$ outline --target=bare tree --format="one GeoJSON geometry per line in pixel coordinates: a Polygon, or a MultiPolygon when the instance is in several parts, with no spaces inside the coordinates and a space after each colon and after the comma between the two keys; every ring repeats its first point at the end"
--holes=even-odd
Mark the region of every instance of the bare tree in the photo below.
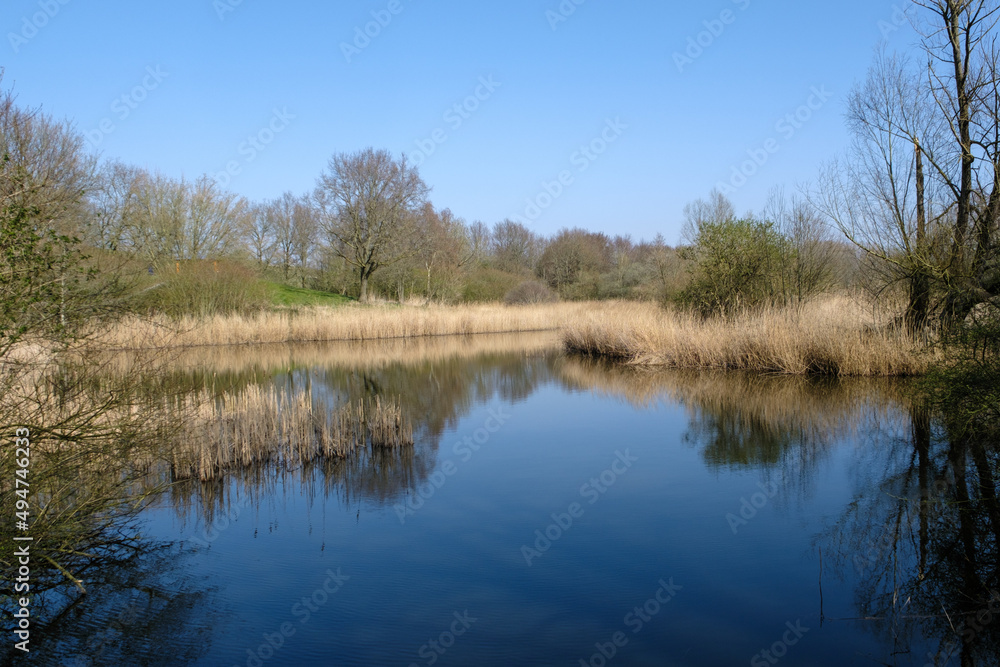
{"type": "Polygon", "coordinates": [[[290,192],[285,192],[279,197],[269,202],[266,206],[269,227],[273,230],[275,258],[281,268],[284,281],[288,281],[290,272],[294,259],[296,241],[295,218],[296,197],[290,192]]]}
{"type": "Polygon", "coordinates": [[[629,275],[635,260],[635,247],[629,235],[618,235],[613,238],[611,242],[611,257],[618,289],[624,294],[625,290],[628,286],[629,275]]]}
{"type": "Polygon", "coordinates": [[[152,263],[171,260],[207,259],[232,255],[240,249],[238,241],[240,233],[249,223],[250,207],[244,198],[220,189],[214,181],[205,175],[194,182],[173,179],[163,175],[140,172],[135,181],[134,207],[129,234],[132,245],[139,254],[152,263]]]}
{"type": "Polygon", "coordinates": [[[388,151],[369,149],[351,154],[336,154],[330,160],[327,168],[319,178],[315,194],[321,212],[320,223],[329,240],[331,249],[357,271],[360,284],[360,299],[367,302],[369,281],[373,273],[415,253],[420,246],[420,239],[411,233],[412,223],[426,199],[429,189],[420,178],[416,168],[409,165],[405,156],[396,161],[388,151]]]}
{"type": "MultiPolygon", "coordinates": [[[[84,150],[84,139],[68,122],[55,120],[37,110],[19,107],[12,92],[5,90],[0,95],[0,168],[4,177],[0,186],[0,198],[5,203],[32,209],[42,224],[63,234],[82,235],[86,211],[83,195],[94,186],[96,167],[96,159],[84,150]]],[[[0,83],[4,73],[0,69],[0,83]]]]}
{"type": "Polygon", "coordinates": [[[108,250],[130,251],[134,249],[131,231],[137,207],[137,188],[140,176],[140,169],[116,160],[105,163],[99,170],[94,188],[89,197],[90,207],[90,215],[84,239],[96,247],[108,250]]]}
{"type": "Polygon", "coordinates": [[[470,261],[480,262],[485,261],[489,252],[489,248],[492,234],[488,226],[481,221],[475,221],[467,227],[468,246],[470,257],[470,261]]]}
{"type": "Polygon", "coordinates": [[[1000,261],[996,258],[997,224],[1000,208],[1000,99],[998,81],[1000,56],[994,31],[1000,14],[1000,7],[992,0],[918,0],[914,3],[928,11],[929,20],[921,42],[931,61],[929,68],[930,88],[940,114],[949,127],[952,150],[945,152],[944,158],[952,157],[952,164],[928,155],[930,166],[951,192],[955,210],[948,255],[940,276],[945,288],[943,319],[948,326],[961,321],[976,304],[996,299],[1000,293],[1000,261]]]}
{"type": "Polygon", "coordinates": [[[185,204],[185,193],[182,184],[159,173],[140,172],[136,186],[136,212],[130,233],[134,246],[143,258],[152,263],[173,259],[179,259],[185,204]]]}
{"type": "Polygon", "coordinates": [[[830,242],[829,230],[822,217],[805,199],[795,196],[787,197],[782,188],[774,188],[770,194],[761,217],[774,223],[777,229],[789,242],[781,248],[785,255],[782,262],[782,276],[786,298],[800,304],[810,297],[827,289],[833,285],[835,277],[834,271],[837,247],[830,242]]]}
{"type": "Polygon", "coordinates": [[[850,100],[849,122],[856,139],[850,158],[827,169],[820,207],[847,235],[886,271],[886,278],[906,280],[909,296],[906,320],[912,329],[919,328],[933,309],[948,328],[962,321],[975,305],[1000,298],[1000,261],[996,253],[1000,198],[1000,55],[994,32],[1000,12],[995,0],[915,0],[925,19],[918,27],[928,66],[920,74],[902,58],[879,54],[864,85],[854,91],[850,100]]]}
{"type": "Polygon", "coordinates": [[[270,266],[274,258],[276,241],[271,218],[268,214],[267,204],[258,204],[251,206],[242,230],[243,241],[251,257],[262,268],[270,266]]]}
{"type": "Polygon", "coordinates": [[[181,232],[179,257],[190,259],[205,259],[230,255],[236,251],[236,231],[244,225],[249,211],[249,206],[245,199],[233,193],[220,190],[215,181],[207,176],[203,176],[186,188],[187,204],[181,232]]]}
{"type": "Polygon", "coordinates": [[[693,243],[698,233],[699,227],[705,223],[715,223],[720,224],[735,218],[736,214],[732,203],[719,189],[713,189],[709,194],[707,200],[699,199],[685,205],[684,212],[685,221],[682,231],[682,239],[687,243],[693,243]]]}
{"type": "Polygon", "coordinates": [[[541,239],[523,224],[507,219],[495,224],[493,229],[491,247],[493,259],[498,268],[514,273],[532,271],[540,254],[541,239]]]}
{"type": "Polygon", "coordinates": [[[317,239],[319,224],[317,212],[308,197],[298,197],[295,203],[292,219],[293,225],[293,257],[298,268],[301,286],[305,288],[307,275],[317,244],[317,239]]]}
{"type": "Polygon", "coordinates": [[[953,210],[947,186],[938,187],[941,181],[928,179],[926,161],[946,165],[948,149],[939,116],[935,116],[929,89],[906,59],[880,52],[869,71],[865,82],[853,90],[848,99],[848,123],[853,135],[852,146],[846,158],[828,165],[822,174],[820,189],[810,198],[815,207],[867,256],[869,265],[879,276],[876,290],[902,282],[906,287],[908,302],[905,320],[911,331],[917,332],[926,322],[930,312],[930,276],[940,273],[940,262],[933,250],[931,242],[932,231],[943,225],[953,210]]]}

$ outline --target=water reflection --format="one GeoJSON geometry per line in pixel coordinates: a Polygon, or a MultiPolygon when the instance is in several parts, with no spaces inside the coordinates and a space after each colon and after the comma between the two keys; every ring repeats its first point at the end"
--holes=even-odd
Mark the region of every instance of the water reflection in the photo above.
{"type": "MultiPolygon", "coordinates": [[[[795,472],[801,485],[808,486],[809,476],[833,443],[862,438],[862,427],[872,422],[891,424],[907,401],[901,382],[889,380],[833,380],[731,373],[642,370],[589,359],[566,357],[560,352],[558,339],[549,333],[532,336],[482,336],[466,338],[270,347],[254,355],[244,349],[188,352],[176,370],[178,381],[201,389],[225,375],[224,387],[257,383],[273,384],[290,393],[304,388],[312,399],[332,406],[377,395],[398,401],[405,417],[413,424],[416,446],[410,450],[343,460],[317,462],[293,471],[280,471],[306,482],[320,474],[324,494],[347,500],[391,503],[426,479],[433,467],[442,437],[476,406],[496,397],[511,404],[522,401],[550,382],[570,391],[586,391],[622,400],[641,408],[670,404],[684,405],[689,418],[685,439],[712,469],[764,468],[795,472]],[[220,363],[216,371],[209,365],[214,358],[220,363]]],[[[179,508],[185,509],[196,495],[204,499],[207,512],[222,495],[209,484],[185,483],[174,488],[179,508]]],[[[254,467],[234,472],[237,484],[259,490],[274,486],[273,471],[254,467]]]]}
{"type": "Polygon", "coordinates": [[[553,362],[559,355],[559,340],[552,333],[515,336],[480,336],[286,346],[268,346],[258,350],[246,348],[193,349],[171,359],[171,389],[232,391],[258,384],[272,385],[290,394],[303,390],[310,400],[329,409],[366,398],[383,397],[398,402],[405,420],[413,426],[415,446],[390,450],[362,449],[356,457],[314,460],[294,468],[269,465],[251,466],[229,471],[226,476],[214,481],[182,480],[173,485],[169,495],[180,518],[199,518],[211,526],[219,514],[228,514],[234,495],[254,499],[270,497],[280,489],[300,484],[310,498],[336,498],[347,505],[367,502],[381,507],[395,503],[427,479],[434,467],[441,438],[478,404],[495,397],[508,402],[522,401],[552,378],[553,362]]]}
{"type": "Polygon", "coordinates": [[[871,447],[862,453],[864,466],[873,471],[837,523],[819,540],[832,552],[839,576],[851,573],[859,579],[854,591],[859,615],[886,640],[905,645],[905,639],[915,634],[935,638],[936,646],[927,664],[996,665],[1000,657],[1000,586],[1000,510],[996,482],[1000,457],[996,451],[997,433],[954,429],[947,418],[935,419],[925,405],[910,406],[908,428],[884,428],[877,432],[871,447]]]}
{"type": "MultiPolygon", "coordinates": [[[[207,583],[190,576],[185,567],[191,556],[172,544],[147,544],[130,559],[120,562],[116,567],[94,572],[88,582],[88,594],[71,600],[49,601],[53,615],[36,616],[31,632],[30,653],[12,652],[0,659],[0,664],[58,665],[64,667],[88,667],[100,665],[183,665],[195,662],[210,649],[215,629],[221,628],[226,619],[215,599],[214,589],[207,583]]],[[[5,642],[4,651],[10,649],[10,642],[5,642]]]]}
{"type": "Polygon", "coordinates": [[[414,427],[415,447],[371,452],[353,459],[311,461],[293,469],[258,466],[232,471],[227,479],[211,482],[189,481],[175,485],[169,496],[178,517],[212,527],[239,508],[279,500],[283,494],[304,494],[311,504],[333,499],[348,508],[365,504],[385,508],[412,492],[434,471],[441,442],[475,407],[498,399],[517,404],[549,386],[571,393],[588,392],[643,408],[684,409],[684,440],[707,468],[720,475],[760,472],[762,478],[779,474],[800,499],[810,499],[820,474],[839,452],[847,452],[852,498],[825,524],[815,513],[807,519],[814,538],[816,570],[828,592],[836,587],[853,591],[853,608],[823,607],[824,623],[856,625],[859,632],[876,636],[887,648],[883,664],[997,664],[999,638],[993,618],[1000,613],[1000,502],[997,495],[996,433],[959,431],[926,407],[907,384],[899,381],[807,379],[733,373],[655,372],[562,356],[555,336],[457,338],[222,351],[189,351],[174,370],[174,381],[193,388],[237,389],[259,383],[309,392],[313,399],[334,404],[374,395],[395,398],[414,427]],[[931,658],[913,652],[929,640],[934,644],[931,658]]]}
{"type": "Polygon", "coordinates": [[[712,468],[786,468],[794,461],[800,462],[799,468],[814,468],[818,459],[836,442],[858,437],[862,426],[874,417],[881,420],[890,419],[906,399],[903,385],[895,380],[808,378],[730,372],[652,371],[627,367],[589,359],[566,358],[559,361],[559,375],[566,385],[622,399],[639,408],[670,403],[684,405],[689,419],[685,440],[700,450],[705,463],[712,468]]]}

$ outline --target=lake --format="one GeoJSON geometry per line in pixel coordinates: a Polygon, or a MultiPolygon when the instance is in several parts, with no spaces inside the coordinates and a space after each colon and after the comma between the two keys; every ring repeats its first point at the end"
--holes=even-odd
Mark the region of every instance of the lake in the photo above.
{"type": "Polygon", "coordinates": [[[1000,543],[1000,506],[993,480],[998,457],[971,438],[954,439],[897,381],[839,380],[631,369],[563,355],[553,334],[186,351],[175,363],[178,379],[236,392],[254,384],[306,391],[324,407],[371,395],[395,399],[413,428],[414,446],[347,461],[319,460],[299,466],[263,465],[234,471],[218,481],[178,483],[143,513],[149,550],[132,569],[111,573],[41,637],[28,663],[71,665],[187,665],[259,667],[265,665],[651,665],[858,665],[996,664],[998,632],[991,627],[1000,543]]]}

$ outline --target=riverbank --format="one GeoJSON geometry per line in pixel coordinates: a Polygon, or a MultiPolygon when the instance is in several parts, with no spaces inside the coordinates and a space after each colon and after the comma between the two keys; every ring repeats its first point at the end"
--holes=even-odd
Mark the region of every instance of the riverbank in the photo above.
{"type": "Polygon", "coordinates": [[[613,359],[635,366],[740,370],[799,375],[870,376],[910,376],[923,374],[937,358],[898,329],[887,326],[891,318],[845,296],[836,296],[815,301],[798,308],[775,308],[725,319],[703,319],[694,315],[645,303],[621,304],[611,314],[600,311],[591,312],[567,326],[564,332],[564,345],[568,352],[588,356],[613,359]]]}
{"type": "Polygon", "coordinates": [[[104,348],[120,350],[331,341],[363,341],[450,335],[519,333],[562,329],[591,311],[602,311],[609,316],[623,304],[580,302],[514,306],[497,304],[446,306],[352,305],[266,311],[251,315],[221,315],[202,318],[190,317],[171,319],[166,317],[126,318],[105,330],[93,334],[94,340],[104,348]]]}
{"type": "Polygon", "coordinates": [[[892,316],[846,296],[829,296],[795,308],[774,308],[724,319],[702,319],[696,315],[646,302],[575,302],[514,306],[497,304],[404,306],[392,305],[321,307],[267,311],[251,315],[143,319],[130,317],[94,335],[101,346],[112,350],[147,350],[286,343],[389,340],[436,336],[560,331],[564,349],[571,354],[610,359],[632,365],[675,368],[740,370],[799,375],[868,376],[922,376],[937,359],[934,353],[889,324],[892,316]]]}

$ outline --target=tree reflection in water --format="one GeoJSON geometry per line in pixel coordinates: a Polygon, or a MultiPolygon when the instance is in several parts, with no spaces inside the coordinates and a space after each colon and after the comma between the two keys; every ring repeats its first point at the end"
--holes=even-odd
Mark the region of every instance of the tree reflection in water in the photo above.
{"type": "Polygon", "coordinates": [[[173,486],[169,495],[181,520],[199,520],[208,527],[234,514],[234,506],[257,505],[262,498],[274,498],[291,488],[302,489],[312,505],[333,497],[348,508],[364,503],[382,507],[393,505],[426,481],[433,470],[442,437],[477,405],[492,400],[515,403],[528,397],[542,384],[552,381],[555,359],[560,355],[558,337],[550,333],[513,336],[484,336],[271,347],[259,355],[248,355],[243,348],[202,356],[196,351],[181,361],[172,383],[193,390],[224,387],[227,392],[256,382],[271,383],[292,392],[304,389],[314,402],[330,408],[367,397],[389,397],[399,402],[404,417],[413,427],[415,446],[383,451],[370,449],[347,459],[316,460],[290,470],[267,464],[235,470],[215,482],[187,480],[173,486]],[[211,370],[216,361],[220,370],[211,370]]]}
{"type": "Polygon", "coordinates": [[[174,544],[147,544],[138,553],[114,567],[93,572],[87,583],[88,594],[71,600],[51,598],[34,610],[36,625],[31,628],[31,653],[25,654],[13,650],[9,641],[2,649],[13,651],[0,659],[0,664],[58,665],[62,667],[84,667],[110,665],[182,665],[195,662],[209,649],[214,633],[225,621],[225,614],[217,607],[213,588],[205,582],[193,579],[184,567],[190,556],[174,544]]]}
{"type": "Polygon", "coordinates": [[[368,453],[355,459],[315,461],[292,469],[259,466],[231,472],[227,479],[211,483],[190,481],[175,486],[169,495],[179,516],[213,526],[238,507],[279,500],[281,494],[304,491],[314,503],[334,498],[345,507],[392,505],[429,478],[443,437],[478,405],[494,400],[519,402],[550,382],[572,391],[591,391],[638,407],[681,403],[688,412],[687,444],[697,449],[708,468],[759,471],[766,476],[781,474],[789,498],[811,496],[819,468],[835,449],[852,448],[854,497],[838,518],[815,535],[817,568],[823,567],[823,583],[853,587],[855,610],[827,609],[827,622],[858,623],[892,647],[897,659],[920,664],[997,664],[999,655],[995,617],[1000,611],[1000,503],[997,496],[997,430],[959,430],[923,404],[906,382],[883,380],[823,380],[726,373],[639,370],[561,355],[556,338],[520,336],[335,345],[274,349],[242,361],[215,352],[177,373],[186,383],[228,390],[259,382],[308,390],[315,401],[335,405],[364,396],[394,396],[414,426],[415,448],[368,453]],[[922,644],[931,639],[935,654],[925,659],[909,653],[911,642],[922,644]]]}
{"type": "Polygon", "coordinates": [[[856,488],[853,500],[834,524],[814,537],[828,586],[836,580],[854,587],[856,610],[849,622],[858,622],[893,647],[893,656],[907,664],[1000,665],[1000,504],[996,481],[1000,464],[1000,424],[958,427],[945,412],[934,413],[911,383],[888,380],[818,380],[729,373],[649,372],[587,360],[560,361],[563,382],[643,406],[674,400],[686,405],[691,419],[685,439],[700,450],[708,466],[782,471],[788,488],[806,497],[811,491],[818,462],[834,444],[853,446],[858,458],[851,472],[856,488]],[[911,655],[911,642],[930,639],[935,650],[927,656],[911,655]]]}
{"type": "Polygon", "coordinates": [[[997,496],[996,477],[999,464],[996,429],[956,429],[945,417],[933,415],[925,405],[911,403],[908,408],[908,424],[878,432],[862,463],[874,473],[836,524],[821,540],[833,555],[840,575],[851,569],[859,582],[855,590],[857,609],[877,633],[903,647],[913,634],[934,638],[938,648],[926,659],[929,664],[983,665],[1000,663],[1000,526],[1000,501],[997,496]]]}

